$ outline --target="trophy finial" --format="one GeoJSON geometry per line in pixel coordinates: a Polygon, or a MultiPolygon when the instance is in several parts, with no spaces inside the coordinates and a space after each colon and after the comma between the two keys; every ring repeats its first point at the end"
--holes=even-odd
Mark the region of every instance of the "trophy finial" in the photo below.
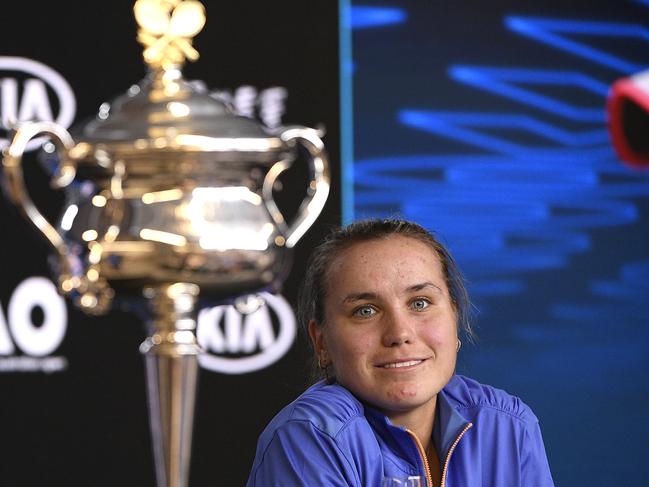
{"type": "Polygon", "coordinates": [[[198,0],[136,0],[134,7],[134,14],[139,27],[137,40],[144,45],[143,57],[146,63],[153,68],[162,69],[182,65],[186,59],[193,61],[199,58],[199,53],[192,45],[192,38],[202,30],[206,20],[204,7],[198,0]]]}

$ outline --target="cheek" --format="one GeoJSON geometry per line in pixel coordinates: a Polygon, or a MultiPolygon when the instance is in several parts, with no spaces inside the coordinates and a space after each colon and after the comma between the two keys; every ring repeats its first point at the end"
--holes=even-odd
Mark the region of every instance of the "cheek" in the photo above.
{"type": "Polygon", "coordinates": [[[339,366],[351,365],[358,362],[368,356],[375,347],[374,342],[374,338],[368,333],[362,333],[361,330],[338,328],[330,331],[325,336],[327,346],[333,360],[339,362],[339,366]]]}
{"type": "Polygon", "coordinates": [[[426,326],[420,335],[427,344],[436,348],[456,347],[458,338],[457,330],[454,324],[452,326],[448,325],[438,326],[426,326]]]}

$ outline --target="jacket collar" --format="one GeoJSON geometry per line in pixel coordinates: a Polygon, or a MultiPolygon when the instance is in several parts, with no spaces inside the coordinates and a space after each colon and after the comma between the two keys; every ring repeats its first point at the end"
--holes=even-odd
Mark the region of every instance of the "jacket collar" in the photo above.
{"type": "Polygon", "coordinates": [[[447,388],[451,388],[457,379],[454,375],[447,385],[437,396],[437,400],[436,415],[433,430],[433,441],[437,450],[441,462],[447,457],[452,446],[458,438],[470,423],[467,419],[458,412],[455,404],[446,392],[447,388]]]}
{"type": "MultiPolygon", "coordinates": [[[[445,389],[453,386],[453,382],[457,380],[454,375],[445,388],[437,394],[437,399],[432,438],[439,458],[443,462],[457,438],[461,435],[470,422],[458,412],[451,398],[446,394],[445,389]]],[[[402,458],[408,459],[419,458],[418,450],[405,428],[395,425],[382,413],[364,404],[366,418],[383,441],[387,443],[392,450],[399,453],[402,458]]]]}

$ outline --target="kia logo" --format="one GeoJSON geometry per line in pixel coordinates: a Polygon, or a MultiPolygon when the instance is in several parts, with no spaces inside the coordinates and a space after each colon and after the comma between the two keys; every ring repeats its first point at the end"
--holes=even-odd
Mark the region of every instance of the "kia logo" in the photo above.
{"type": "Polygon", "coordinates": [[[296,320],[292,307],[283,297],[262,292],[261,296],[266,304],[250,314],[244,316],[233,306],[220,306],[202,310],[198,315],[197,338],[204,351],[199,357],[199,363],[203,368],[227,374],[243,374],[262,369],[269,366],[284,356],[294,342],[296,334],[296,320]]]}
{"type": "MultiPolygon", "coordinates": [[[[0,120],[5,132],[14,122],[37,121],[53,121],[66,128],[70,126],[75,118],[76,106],[75,96],[68,82],[57,72],[51,68],[39,62],[30,59],[18,57],[0,57],[0,120]],[[48,91],[55,95],[56,100],[50,98],[48,91]]],[[[26,150],[32,150],[38,148],[46,141],[46,137],[40,137],[30,141],[26,150]]],[[[6,136],[0,139],[0,149],[8,145],[6,136]]]]}
{"type": "Polygon", "coordinates": [[[60,356],[51,356],[62,343],[67,329],[67,315],[66,304],[51,281],[43,277],[29,277],[22,281],[14,290],[8,302],[8,311],[6,315],[0,306],[0,372],[36,372],[40,371],[50,373],[64,370],[67,366],[67,358],[60,356]],[[34,309],[39,309],[42,319],[35,322],[34,309]]]}

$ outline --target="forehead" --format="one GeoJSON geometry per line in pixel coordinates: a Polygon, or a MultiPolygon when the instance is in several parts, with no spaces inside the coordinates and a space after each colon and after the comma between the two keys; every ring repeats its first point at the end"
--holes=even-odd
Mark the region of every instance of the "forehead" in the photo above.
{"type": "Polygon", "coordinates": [[[411,285],[429,281],[445,286],[445,280],[440,259],[437,253],[430,245],[412,237],[397,236],[388,237],[357,242],[339,253],[333,260],[328,268],[326,285],[329,292],[345,287],[354,286],[372,286],[384,284],[388,281],[395,284],[411,285]]]}

